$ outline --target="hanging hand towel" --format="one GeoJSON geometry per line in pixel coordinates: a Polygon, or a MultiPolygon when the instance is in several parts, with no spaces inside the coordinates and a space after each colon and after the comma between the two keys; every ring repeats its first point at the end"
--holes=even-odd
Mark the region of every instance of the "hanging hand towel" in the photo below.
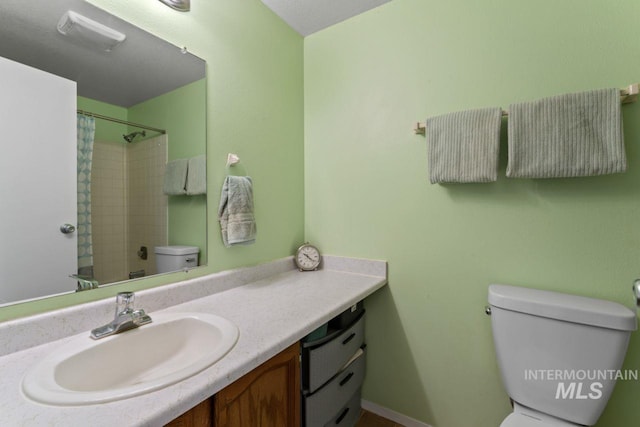
{"type": "Polygon", "coordinates": [[[226,247],[238,244],[250,244],[255,242],[256,234],[256,226],[254,213],[252,181],[250,177],[236,176],[226,176],[223,186],[218,212],[218,219],[220,223],[223,242],[226,247]]]}
{"type": "Polygon", "coordinates": [[[454,183],[491,182],[497,180],[497,175],[501,119],[501,108],[487,108],[457,112],[427,119],[426,124],[426,138],[428,143],[429,159],[429,175],[431,183],[454,183]]]}
{"type": "Polygon", "coordinates": [[[205,155],[201,155],[189,159],[188,164],[188,168],[186,182],[186,195],[195,195],[206,194],[206,160],[205,155]]]}
{"type": "Polygon", "coordinates": [[[507,177],[516,178],[550,178],[600,175],[624,172],[626,167],[619,89],[604,89],[587,92],[563,95],[510,105],[508,132],[508,158],[507,177]]]}
{"type": "Polygon", "coordinates": [[[166,165],[164,177],[163,190],[164,194],[169,195],[182,195],[186,193],[185,187],[186,183],[188,164],[188,159],[178,159],[168,162],[166,165]]]}

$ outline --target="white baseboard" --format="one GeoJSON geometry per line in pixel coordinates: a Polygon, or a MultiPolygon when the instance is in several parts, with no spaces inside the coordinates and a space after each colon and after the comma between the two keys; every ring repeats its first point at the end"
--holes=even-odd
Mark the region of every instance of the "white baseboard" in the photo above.
{"type": "Polygon", "coordinates": [[[363,399],[361,402],[361,407],[366,410],[370,412],[390,420],[394,422],[402,425],[406,427],[432,427],[424,422],[419,421],[397,412],[363,399]]]}

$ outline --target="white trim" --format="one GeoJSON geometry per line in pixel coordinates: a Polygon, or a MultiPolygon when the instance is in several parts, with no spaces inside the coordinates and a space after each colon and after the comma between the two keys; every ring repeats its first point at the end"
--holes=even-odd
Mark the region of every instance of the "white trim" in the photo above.
{"type": "Polygon", "coordinates": [[[363,399],[361,402],[361,408],[380,416],[402,425],[406,427],[432,427],[425,423],[412,418],[392,410],[363,399]]]}

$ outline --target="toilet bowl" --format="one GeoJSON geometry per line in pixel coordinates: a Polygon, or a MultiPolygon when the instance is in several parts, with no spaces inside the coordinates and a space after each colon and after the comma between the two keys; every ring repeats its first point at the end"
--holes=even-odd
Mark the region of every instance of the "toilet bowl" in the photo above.
{"type": "Polygon", "coordinates": [[[503,383],[508,394],[514,403],[514,411],[501,423],[500,427],[552,427],[591,426],[596,423],[606,405],[615,385],[616,375],[623,363],[631,332],[637,329],[636,313],[628,308],[613,302],[554,292],[504,285],[490,285],[488,297],[496,356],[503,383]]]}

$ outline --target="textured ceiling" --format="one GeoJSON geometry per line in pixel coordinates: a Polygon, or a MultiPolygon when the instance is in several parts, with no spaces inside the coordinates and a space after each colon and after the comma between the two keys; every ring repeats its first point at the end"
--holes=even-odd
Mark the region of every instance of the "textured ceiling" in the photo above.
{"type": "Polygon", "coordinates": [[[277,14],[295,30],[303,36],[308,35],[354,16],[381,5],[391,0],[263,0],[261,1],[277,14]]]}
{"type": "Polygon", "coordinates": [[[46,71],[77,82],[78,95],[125,107],[130,106],[175,89],[191,82],[204,78],[206,65],[202,60],[190,54],[182,54],[180,49],[82,0],[0,0],[0,56],[46,71]],[[72,10],[125,34],[126,40],[110,52],[102,52],[92,47],[81,45],[58,33],[57,24],[60,18],[68,10],[72,10]]]}

